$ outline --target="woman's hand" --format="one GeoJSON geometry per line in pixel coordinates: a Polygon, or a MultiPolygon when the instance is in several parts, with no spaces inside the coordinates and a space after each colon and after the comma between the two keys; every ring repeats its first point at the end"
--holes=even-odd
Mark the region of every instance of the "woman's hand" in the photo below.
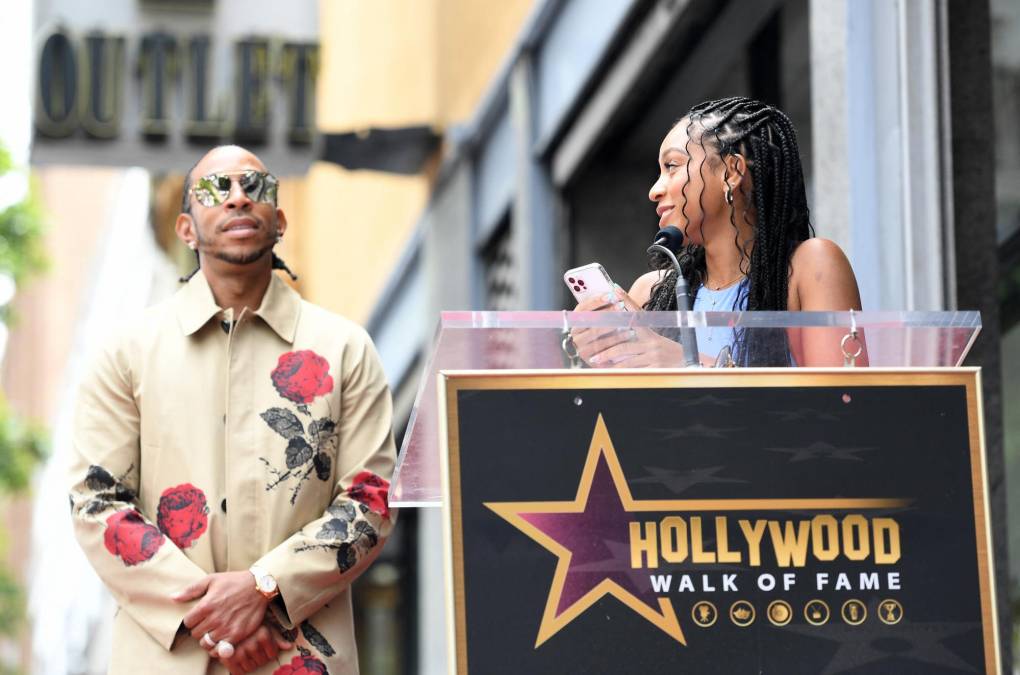
{"type": "MultiPolygon", "coordinates": [[[[571,337],[580,358],[590,365],[592,356],[620,342],[625,332],[615,329],[585,328],[576,328],[571,330],[571,337]]],[[[626,295],[617,285],[612,292],[587,298],[574,307],[574,312],[605,311],[628,311],[626,295]]],[[[637,308],[630,300],[632,307],[637,308]]]]}
{"type": "Polygon", "coordinates": [[[594,367],[639,368],[657,368],[680,367],[684,364],[683,348],[679,343],[662,336],[647,328],[618,330],[621,338],[611,345],[607,342],[596,343],[593,348],[598,350],[587,361],[594,367]]]}
{"type": "MultiPolygon", "coordinates": [[[[683,365],[683,351],[681,345],[646,328],[625,328],[617,329],[579,328],[571,331],[571,336],[580,358],[593,367],[619,367],[624,368],[639,367],[678,367],[683,365]]],[[[613,292],[587,299],[576,306],[575,311],[640,311],[641,307],[625,292],[618,285],[613,292]]]]}

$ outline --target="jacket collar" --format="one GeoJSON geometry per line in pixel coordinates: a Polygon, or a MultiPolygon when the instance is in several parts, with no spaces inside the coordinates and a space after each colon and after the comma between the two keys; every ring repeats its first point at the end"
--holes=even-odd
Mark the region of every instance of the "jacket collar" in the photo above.
{"type": "Polygon", "coordinates": [[[294,342],[301,306],[301,296],[274,272],[260,307],[256,310],[255,314],[263,319],[277,334],[281,338],[290,344],[294,342]]]}
{"type": "MultiPolygon", "coordinates": [[[[300,312],[301,297],[274,273],[260,306],[254,313],[265,321],[278,336],[289,343],[293,343],[300,312]]],[[[175,296],[176,310],[179,324],[184,335],[190,336],[204,326],[209,320],[223,311],[216,303],[204,273],[200,269],[175,296]]]]}

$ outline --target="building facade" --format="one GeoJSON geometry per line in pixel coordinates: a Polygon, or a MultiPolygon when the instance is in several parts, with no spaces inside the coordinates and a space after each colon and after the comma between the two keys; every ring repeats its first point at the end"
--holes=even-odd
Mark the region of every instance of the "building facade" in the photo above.
{"type": "MultiPolygon", "coordinates": [[[[56,452],[40,483],[33,515],[36,546],[21,565],[45,571],[73,549],[46,549],[41,533],[60,527],[67,510],[52,507],[81,347],[99,338],[100,319],[141,306],[173,290],[175,275],[192,261],[172,236],[183,171],[211,143],[250,142],[284,180],[280,198],[292,224],[282,250],[305,297],[367,325],[377,344],[394,394],[398,439],[407,424],[440,309],[559,309],[573,306],[559,278],[564,269],[597,260],[623,285],[647,269],[644,248],[657,225],[648,195],[661,136],[693,103],[739,93],[776,103],[797,126],[816,233],[838,242],[851,258],[867,309],[979,309],[985,325],[968,364],[981,366],[1004,657],[1009,658],[1010,610],[1020,596],[1020,516],[1020,463],[1020,105],[1020,14],[1011,0],[968,3],[928,0],[515,0],[489,4],[470,0],[303,0],[287,3],[198,0],[127,0],[98,4],[36,0],[40,59],[45,40],[62,29],[109,83],[123,82],[122,95],[84,96],[85,111],[68,133],[66,68],[47,81],[49,135],[32,151],[52,214],[56,277],[21,299],[24,321],[12,335],[3,378],[11,400],[51,424],[56,452]],[[116,118],[133,145],[102,137],[116,118]],[[169,52],[165,38],[176,37],[175,69],[156,58],[169,52]],[[284,44],[318,47],[299,56],[284,44]],[[118,48],[128,75],[115,76],[118,48]],[[118,99],[125,109],[118,119],[108,106],[118,99]]],[[[441,514],[438,509],[406,509],[384,558],[359,583],[356,601],[363,673],[446,673],[441,514]]],[[[66,581],[79,591],[73,602],[59,603],[45,573],[29,575],[36,640],[29,672],[104,672],[109,602],[82,559],[66,581]],[[68,636],[58,657],[47,640],[56,630],[68,636]]],[[[52,63],[67,65],[60,40],[52,63]]]]}

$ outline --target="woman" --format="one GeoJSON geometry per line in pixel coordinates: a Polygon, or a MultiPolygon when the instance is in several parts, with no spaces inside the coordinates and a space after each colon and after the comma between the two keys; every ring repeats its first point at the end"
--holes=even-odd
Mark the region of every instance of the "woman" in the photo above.
{"type": "MultiPolygon", "coordinates": [[[[673,225],[685,233],[685,246],[678,257],[697,311],[766,310],[844,311],[862,308],[856,281],[846,256],[834,242],[813,237],[795,131],[788,117],[775,107],[741,96],[699,103],[668,132],[659,149],[659,176],[649,192],[662,228],[673,225]]],[[[841,337],[830,329],[733,331],[727,328],[698,330],[701,362],[712,365],[723,343],[730,343],[737,365],[842,365],[841,337]]],[[[574,341],[582,358],[593,366],[640,367],[675,366],[684,363],[679,343],[649,330],[607,332],[575,331],[574,341]]],[[[638,278],[627,294],[618,288],[614,293],[579,304],[576,310],[676,310],[676,276],[667,260],[655,261],[659,268],[638,278]]]]}

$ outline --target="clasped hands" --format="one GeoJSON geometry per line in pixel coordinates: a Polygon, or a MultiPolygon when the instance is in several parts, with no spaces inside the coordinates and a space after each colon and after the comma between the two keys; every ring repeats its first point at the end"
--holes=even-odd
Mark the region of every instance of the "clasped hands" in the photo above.
{"type": "MultiPolygon", "coordinates": [[[[640,368],[659,367],[678,367],[684,364],[682,347],[679,343],[662,336],[649,328],[573,328],[570,334],[579,357],[592,367],[640,368]]],[[[586,299],[576,306],[574,311],[638,311],[642,309],[627,293],[618,286],[612,292],[586,299]]]]}
{"type": "Polygon", "coordinates": [[[276,658],[279,652],[291,649],[294,644],[283,639],[274,629],[265,623],[269,601],[256,588],[253,576],[248,570],[210,574],[171,597],[174,601],[182,603],[202,599],[184,616],[183,623],[190,633],[213,658],[218,658],[232,675],[249,673],[276,658]],[[233,647],[233,651],[220,648],[224,642],[233,647]]]}

